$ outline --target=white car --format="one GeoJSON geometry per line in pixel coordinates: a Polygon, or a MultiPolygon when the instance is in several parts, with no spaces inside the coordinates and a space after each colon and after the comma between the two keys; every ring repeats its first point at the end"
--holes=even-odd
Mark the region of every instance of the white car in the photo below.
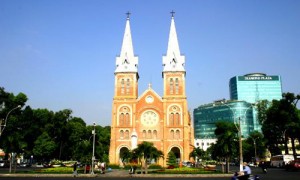
{"type": "Polygon", "coordinates": [[[0,167],[4,167],[5,166],[5,162],[2,160],[0,160],[0,167]]]}

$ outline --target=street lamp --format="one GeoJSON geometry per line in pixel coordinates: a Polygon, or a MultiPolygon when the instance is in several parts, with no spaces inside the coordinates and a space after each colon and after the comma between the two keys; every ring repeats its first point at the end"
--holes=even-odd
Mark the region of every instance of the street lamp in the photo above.
{"type": "Polygon", "coordinates": [[[94,164],[95,158],[94,154],[95,148],[95,133],[96,135],[95,129],[95,125],[96,127],[95,121],[93,124],[94,128],[92,132],[93,136],[93,146],[92,157],[92,161],[91,174],[94,174],[94,164]]]}
{"type": "MultiPolygon", "coordinates": [[[[240,164],[239,168],[240,166],[240,171],[243,171],[243,154],[242,139],[242,134],[241,123],[241,119],[239,116],[238,121],[238,127],[235,123],[235,114],[232,108],[228,105],[223,102],[225,101],[221,101],[222,104],[226,106],[232,111],[234,123],[238,131],[239,143],[239,154],[240,164]]],[[[246,114],[248,110],[248,109],[252,108],[252,105],[248,107],[245,111],[244,115],[245,121],[246,119],[246,114]]]]}
{"type": "Polygon", "coordinates": [[[255,163],[257,160],[257,155],[256,144],[256,140],[260,138],[258,137],[254,138],[250,136],[250,137],[253,141],[254,143],[255,157],[255,163]]]}
{"type": "MultiPolygon", "coordinates": [[[[7,114],[4,120],[4,121],[3,123],[1,118],[0,123],[0,138],[6,126],[8,118],[11,112],[19,108],[21,108],[21,105],[18,105],[18,106],[10,110],[7,114]]],[[[15,157],[14,153],[11,153],[10,162],[9,174],[10,172],[11,174],[12,162],[13,160],[14,162],[14,155],[15,157]]],[[[5,108],[5,104],[3,102],[1,109],[1,110],[5,108]]]]}
{"type": "MultiPolygon", "coordinates": [[[[10,110],[7,114],[5,120],[4,118],[4,122],[3,123],[1,118],[0,125],[0,138],[2,134],[2,133],[4,130],[6,126],[8,117],[9,117],[9,114],[13,111],[19,108],[21,108],[21,105],[18,105],[18,106],[10,110]]],[[[4,104],[2,104],[4,110],[5,105],[4,107],[4,104]]]]}

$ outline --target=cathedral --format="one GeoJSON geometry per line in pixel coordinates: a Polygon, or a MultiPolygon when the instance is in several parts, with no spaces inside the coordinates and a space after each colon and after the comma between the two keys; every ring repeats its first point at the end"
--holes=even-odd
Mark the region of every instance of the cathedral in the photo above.
{"type": "Polygon", "coordinates": [[[161,96],[152,89],[151,84],[140,96],[138,93],[138,82],[139,78],[138,67],[138,58],[134,53],[130,25],[129,13],[127,16],[124,35],[120,55],[116,57],[116,62],[114,90],[114,94],[112,106],[112,115],[111,134],[109,160],[111,164],[121,164],[120,154],[126,149],[131,150],[135,149],[142,141],[152,142],[156,148],[164,153],[164,159],[160,159],[157,163],[165,167],[167,166],[166,160],[169,152],[173,151],[179,163],[190,159],[189,155],[193,149],[194,138],[190,115],[188,109],[185,85],[185,78],[186,74],[185,67],[185,56],[181,55],[175,25],[174,16],[174,12],[172,12],[169,36],[167,51],[166,55],[162,57],[163,96],[161,96]]]}

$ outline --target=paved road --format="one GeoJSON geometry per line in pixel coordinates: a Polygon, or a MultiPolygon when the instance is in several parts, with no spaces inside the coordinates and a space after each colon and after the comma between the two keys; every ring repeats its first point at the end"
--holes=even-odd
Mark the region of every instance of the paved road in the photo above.
{"type": "MultiPolygon", "coordinates": [[[[230,180],[231,175],[225,175],[222,177],[206,177],[198,175],[166,175],[163,177],[155,175],[141,175],[141,174],[130,176],[127,171],[114,170],[113,172],[109,172],[103,175],[102,174],[92,175],[87,174],[83,175],[81,174],[76,178],[77,180],[96,179],[108,179],[112,180],[123,179],[148,179],[169,180],[180,179],[197,180],[201,179],[202,180],[230,180]]],[[[275,168],[269,169],[267,174],[262,173],[260,168],[252,168],[253,174],[258,174],[261,180],[300,180],[300,171],[294,172],[288,172],[283,169],[279,169],[275,168]]],[[[71,179],[75,179],[71,174],[67,175],[50,175],[46,177],[41,177],[41,175],[31,175],[31,177],[25,177],[30,175],[20,176],[20,174],[9,176],[3,175],[5,174],[0,174],[0,180],[34,180],[38,179],[47,180],[56,180],[71,179]]],[[[239,167],[231,167],[232,172],[236,171],[239,167]]]]}

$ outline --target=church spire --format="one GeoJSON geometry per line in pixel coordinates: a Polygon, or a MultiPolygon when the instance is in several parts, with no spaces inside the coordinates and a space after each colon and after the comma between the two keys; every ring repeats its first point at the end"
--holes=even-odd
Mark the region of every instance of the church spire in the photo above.
{"type": "Polygon", "coordinates": [[[174,16],[175,12],[173,10],[171,13],[171,24],[170,28],[168,45],[167,52],[166,56],[163,56],[163,63],[164,69],[163,67],[163,72],[174,71],[185,71],[184,67],[185,63],[185,56],[181,56],[177,36],[175,25],[174,16]]]}
{"type": "Polygon", "coordinates": [[[130,12],[127,12],[126,15],[127,15],[126,24],[123,40],[120,56],[116,57],[116,68],[115,72],[137,72],[138,62],[138,57],[134,56],[133,46],[131,34],[130,25],[130,12]]]}

